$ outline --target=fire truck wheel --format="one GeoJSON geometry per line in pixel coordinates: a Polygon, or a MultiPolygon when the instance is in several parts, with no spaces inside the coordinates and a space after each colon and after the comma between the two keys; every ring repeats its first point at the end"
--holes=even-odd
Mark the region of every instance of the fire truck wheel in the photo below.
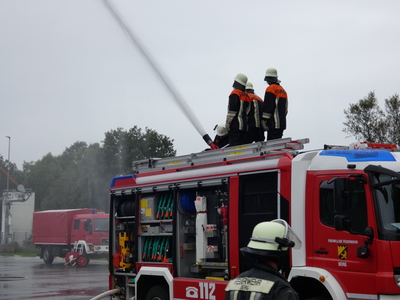
{"type": "Polygon", "coordinates": [[[54,262],[54,257],[52,253],[51,248],[46,246],[42,249],[42,253],[43,261],[47,264],[52,264],[53,260],[54,262]]]}
{"type": "Polygon", "coordinates": [[[146,296],[145,300],[169,300],[169,296],[167,292],[162,286],[156,285],[151,288],[146,295],[146,296]]]}
{"type": "Polygon", "coordinates": [[[89,258],[87,256],[83,255],[79,255],[77,258],[77,265],[81,267],[83,267],[87,266],[89,262],[89,258]]]}

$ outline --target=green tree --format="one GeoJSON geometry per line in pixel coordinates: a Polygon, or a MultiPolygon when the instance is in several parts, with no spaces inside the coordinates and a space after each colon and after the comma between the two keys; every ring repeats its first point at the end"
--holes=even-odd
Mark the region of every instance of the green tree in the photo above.
{"type": "Polygon", "coordinates": [[[114,130],[105,133],[104,145],[105,157],[107,161],[108,169],[109,173],[114,175],[132,173],[131,166],[133,161],[154,157],[167,157],[176,155],[176,150],[173,149],[173,140],[170,140],[168,137],[146,127],[144,131],[136,126],[135,126],[128,131],[125,131],[121,128],[114,130]]]}
{"type": "Polygon", "coordinates": [[[386,131],[388,141],[397,145],[400,145],[400,101],[399,96],[400,95],[396,94],[391,97],[390,98],[385,100],[386,122],[386,127],[387,133],[386,131]]]}
{"type": "Polygon", "coordinates": [[[127,166],[127,161],[123,161],[126,156],[126,145],[125,147],[126,132],[121,128],[117,128],[116,130],[112,130],[105,133],[105,137],[103,142],[103,146],[104,152],[107,168],[107,172],[114,175],[119,174],[126,173],[122,170],[126,170],[127,166]]]}
{"type": "Polygon", "coordinates": [[[152,157],[159,157],[172,156],[176,154],[171,140],[167,137],[147,128],[143,131],[136,126],[128,131],[119,128],[105,133],[105,138],[102,146],[98,143],[89,145],[85,142],[79,141],[68,147],[60,156],[53,156],[50,152],[37,162],[24,163],[22,172],[25,182],[25,186],[31,188],[36,194],[35,210],[74,208],[95,208],[108,211],[109,187],[112,178],[118,175],[132,173],[131,167],[132,161],[152,157]]]}
{"type": "Polygon", "coordinates": [[[155,157],[159,158],[166,157],[175,156],[176,152],[173,148],[173,140],[171,140],[167,137],[165,135],[159,134],[157,132],[146,127],[144,132],[139,128],[135,126],[127,132],[127,140],[126,147],[127,153],[126,153],[129,164],[133,161],[148,158],[155,157]]]}
{"type": "Polygon", "coordinates": [[[355,104],[350,104],[350,107],[346,110],[344,110],[346,120],[343,124],[346,126],[343,131],[353,136],[358,140],[379,143],[388,143],[387,130],[387,122],[384,113],[380,108],[374,92],[370,92],[365,98],[359,100],[359,102],[355,104]]]}
{"type": "Polygon", "coordinates": [[[85,175],[82,179],[85,187],[83,194],[86,199],[87,207],[96,208],[108,211],[109,207],[108,200],[109,202],[109,187],[111,179],[109,175],[106,171],[107,167],[106,165],[106,161],[104,158],[104,150],[101,148],[99,143],[95,143],[90,145],[85,151],[85,156],[81,162],[81,167],[86,170],[85,175]]]}
{"type": "Polygon", "coordinates": [[[85,156],[85,152],[87,148],[87,143],[78,141],[65,150],[58,158],[58,163],[60,166],[61,171],[58,177],[54,179],[45,196],[42,203],[42,209],[50,209],[57,208],[61,209],[70,208],[83,208],[86,206],[84,180],[81,179],[85,177],[86,170],[82,169],[82,161],[85,156]]]}
{"type": "MultiPolygon", "coordinates": [[[[35,191],[35,210],[43,210],[46,205],[45,203],[49,201],[50,190],[53,185],[61,175],[63,171],[62,165],[60,163],[60,157],[54,157],[50,152],[41,159],[35,162],[24,162],[23,167],[23,172],[25,180],[25,187],[31,188],[34,193],[35,191]]],[[[55,206],[51,208],[56,208],[55,206]]]]}

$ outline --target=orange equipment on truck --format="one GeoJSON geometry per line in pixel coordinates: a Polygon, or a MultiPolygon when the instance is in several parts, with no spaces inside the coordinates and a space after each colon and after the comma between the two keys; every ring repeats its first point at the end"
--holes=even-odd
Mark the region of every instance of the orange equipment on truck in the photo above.
{"type": "Polygon", "coordinates": [[[301,246],[290,250],[290,256],[282,271],[302,299],[400,299],[400,153],[395,145],[359,144],[347,147],[325,145],[325,149],[301,152],[308,139],[294,140],[287,138],[168,158],[133,161],[133,174],[113,178],[111,185],[110,230],[110,289],[119,289],[114,298],[143,300],[156,298],[162,300],[182,299],[223,300],[227,282],[249,268],[249,262],[240,253],[239,249],[247,245],[255,225],[263,221],[282,219],[287,220],[301,241],[301,246]]]}
{"type": "Polygon", "coordinates": [[[67,209],[63,210],[50,210],[33,213],[33,243],[37,248],[41,248],[41,252],[40,256],[46,264],[51,264],[56,256],[65,258],[65,263],[68,265],[86,266],[89,262],[90,258],[97,258],[108,257],[109,231],[109,215],[95,209],[67,209]]]}

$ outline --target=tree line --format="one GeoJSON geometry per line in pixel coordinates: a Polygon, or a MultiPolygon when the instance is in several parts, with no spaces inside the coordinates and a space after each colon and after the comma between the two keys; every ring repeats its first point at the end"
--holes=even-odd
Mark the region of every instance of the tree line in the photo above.
{"type": "MultiPolygon", "coordinates": [[[[35,162],[24,162],[21,171],[11,162],[9,166],[9,173],[18,183],[23,184],[25,188],[31,188],[35,195],[35,211],[54,209],[81,208],[95,208],[108,211],[109,193],[109,188],[112,178],[119,175],[132,173],[131,165],[132,161],[155,157],[167,157],[176,155],[173,145],[173,140],[148,128],[142,129],[135,126],[128,130],[120,128],[106,132],[104,141],[88,145],[86,142],[78,141],[69,147],[60,155],[53,156],[50,152],[35,162]]],[[[6,176],[0,175],[0,188],[3,192],[6,188],[6,176]]],[[[0,166],[7,171],[7,161],[0,155],[0,166]]],[[[10,180],[9,189],[16,189],[14,185],[10,180]]]]}

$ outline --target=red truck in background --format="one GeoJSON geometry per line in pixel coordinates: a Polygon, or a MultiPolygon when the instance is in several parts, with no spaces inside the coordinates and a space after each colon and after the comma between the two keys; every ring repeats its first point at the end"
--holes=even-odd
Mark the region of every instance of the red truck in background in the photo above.
{"type": "Polygon", "coordinates": [[[66,265],[77,265],[83,267],[89,263],[90,258],[108,258],[109,230],[109,215],[102,211],[94,209],[65,209],[63,210],[50,210],[33,213],[33,243],[37,248],[41,248],[40,256],[46,264],[51,264],[56,256],[65,258],[66,265]]]}

